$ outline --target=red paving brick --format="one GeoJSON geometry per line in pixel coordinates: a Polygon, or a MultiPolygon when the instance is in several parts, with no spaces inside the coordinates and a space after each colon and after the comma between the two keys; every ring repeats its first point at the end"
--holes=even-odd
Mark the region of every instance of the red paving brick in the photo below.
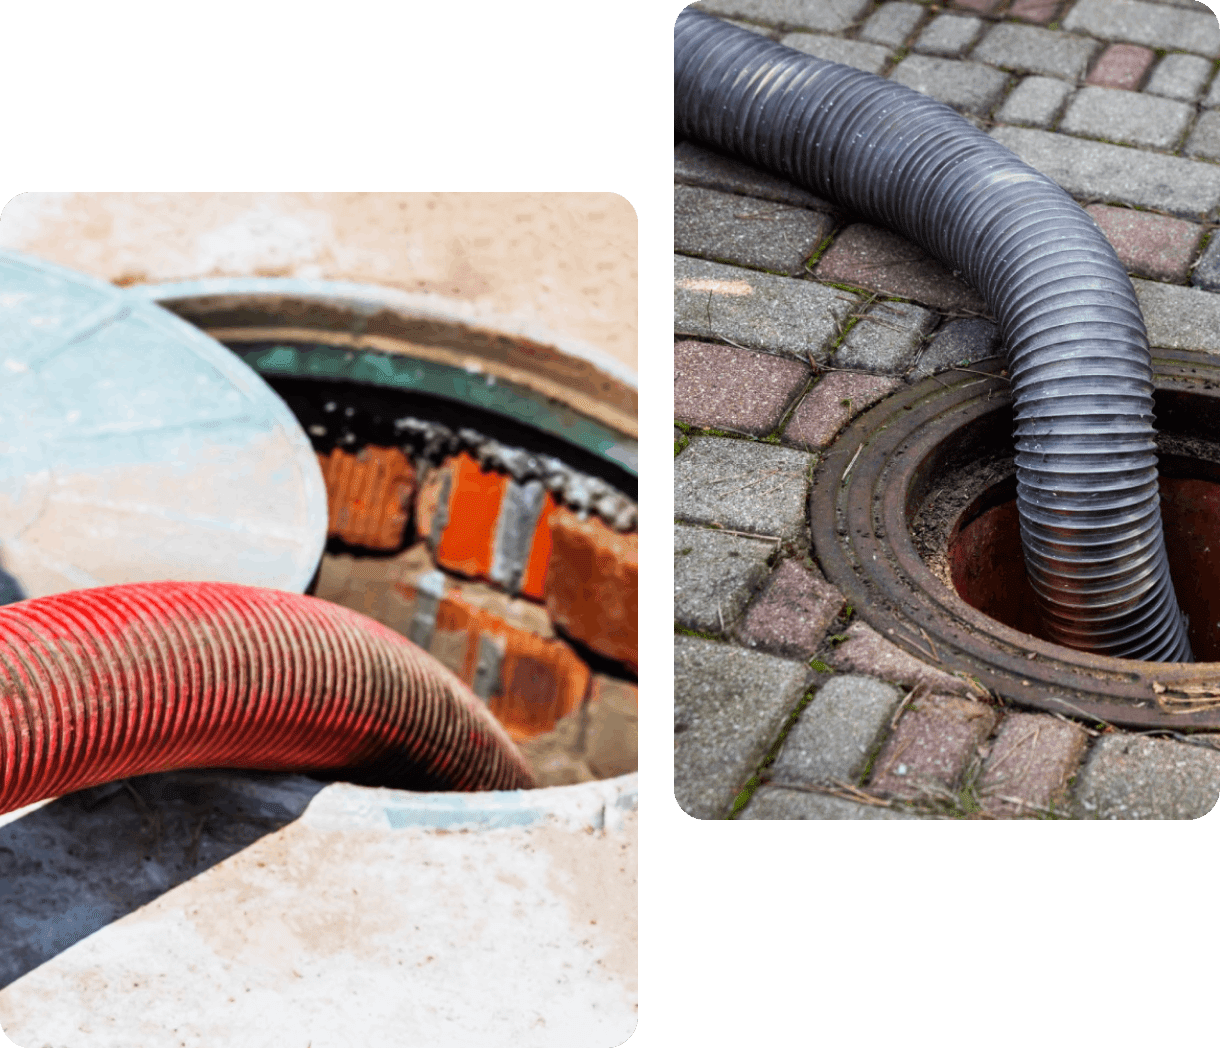
{"type": "Polygon", "coordinates": [[[979,747],[992,731],[998,718],[997,709],[983,703],[946,695],[930,694],[913,698],[877,757],[870,779],[873,791],[900,797],[951,800],[961,784],[963,773],[979,747]]]}
{"type": "Polygon", "coordinates": [[[1044,25],[1054,20],[1062,4],[1062,0],[1014,0],[1007,13],[1013,17],[1027,22],[1044,25]]]}
{"type": "Polygon", "coordinates": [[[894,233],[858,222],[842,231],[816,265],[814,275],[818,280],[844,284],[908,298],[925,305],[942,310],[965,310],[982,314],[987,312],[986,305],[978,293],[924,253],[914,244],[894,233]]]}
{"type": "Polygon", "coordinates": [[[1102,54],[1087,78],[1087,84],[1127,90],[1136,90],[1156,56],[1152,49],[1130,44],[1111,44],[1102,54]]]}
{"type": "Polygon", "coordinates": [[[823,376],[801,401],[784,430],[783,442],[807,448],[824,447],[829,445],[841,428],[852,418],[903,384],[901,380],[885,376],[869,375],[841,372],[829,372],[823,376]]]}
{"type": "Polygon", "coordinates": [[[764,353],[692,341],[680,341],[674,346],[674,399],[676,420],[693,425],[725,429],[760,436],[769,434],[779,423],[787,407],[803,387],[810,375],[810,369],[802,363],[764,353]]]}
{"type": "Polygon", "coordinates": [[[568,509],[562,507],[553,518],[551,563],[546,576],[546,608],[552,620],[570,635],[606,657],[636,665],[638,658],[638,534],[617,533],[595,517],[582,521],[568,509]]]}
{"type": "Polygon", "coordinates": [[[1061,803],[1066,796],[1068,781],[1079,765],[1087,743],[1086,733],[1079,726],[1045,714],[1009,713],[1004,718],[984,762],[978,785],[978,794],[985,810],[998,816],[1040,814],[1061,803]]]}
{"type": "Polygon", "coordinates": [[[328,494],[328,535],[353,545],[382,550],[397,549],[402,543],[416,484],[416,475],[412,464],[399,449],[369,446],[354,456],[338,448],[318,457],[328,494]]]}
{"type": "Polygon", "coordinates": [[[990,14],[996,11],[1002,4],[1004,0],[953,0],[952,7],[983,14],[990,14]]]}
{"type": "Polygon", "coordinates": [[[782,562],[769,578],[761,595],[749,608],[738,631],[738,638],[748,646],[776,654],[802,658],[809,658],[820,644],[829,625],[842,610],[844,599],[838,591],[815,572],[797,561],[789,559],[782,562]]]}
{"type": "Polygon", "coordinates": [[[976,693],[968,682],[915,658],[888,641],[865,623],[857,620],[849,626],[845,634],[847,640],[837,646],[826,659],[836,668],[845,672],[855,672],[910,687],[922,684],[938,692],[968,696],[976,693]]]}
{"type": "Polygon", "coordinates": [[[1124,265],[1129,271],[1152,279],[1179,282],[1187,280],[1204,232],[1202,227],[1194,223],[1158,214],[1098,204],[1086,208],[1116,251],[1124,265]]]}

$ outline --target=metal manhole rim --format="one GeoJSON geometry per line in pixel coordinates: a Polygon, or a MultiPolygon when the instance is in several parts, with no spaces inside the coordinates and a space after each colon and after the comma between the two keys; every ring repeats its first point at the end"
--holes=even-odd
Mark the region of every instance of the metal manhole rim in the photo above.
{"type": "MultiPolygon", "coordinates": [[[[937,577],[917,552],[907,526],[906,502],[917,471],[934,448],[949,440],[965,425],[1011,402],[1000,358],[970,364],[970,373],[947,371],[900,391],[866,411],[841,432],[816,469],[808,503],[811,537],[822,570],[866,623],[906,653],[977,682],[1006,701],[1075,717],[1147,729],[1220,729],[1220,708],[1175,713],[1159,708],[1153,682],[1175,691],[1186,685],[1220,684],[1220,663],[1161,664],[1099,656],[1051,644],[1007,626],[971,607],[937,577]],[[948,429],[946,416],[958,423],[948,429]]],[[[1156,389],[1196,394],[1220,401],[1220,362],[1206,354],[1154,349],[1156,389]]]]}

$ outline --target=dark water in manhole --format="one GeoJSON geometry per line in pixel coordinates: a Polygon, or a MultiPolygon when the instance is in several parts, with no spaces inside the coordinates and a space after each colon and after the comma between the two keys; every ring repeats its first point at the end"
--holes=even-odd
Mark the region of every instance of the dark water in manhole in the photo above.
{"type": "MultiPolygon", "coordinates": [[[[949,534],[945,558],[954,587],[963,600],[991,618],[1043,640],[1052,640],[1042,628],[1034,593],[1027,577],[1020,543],[1015,476],[989,487],[966,508],[949,534]]],[[[1160,491],[1170,569],[1181,607],[1188,617],[1190,642],[1197,661],[1220,661],[1220,480],[1190,475],[1215,471],[1211,463],[1176,457],[1162,463],[1160,491]]]]}

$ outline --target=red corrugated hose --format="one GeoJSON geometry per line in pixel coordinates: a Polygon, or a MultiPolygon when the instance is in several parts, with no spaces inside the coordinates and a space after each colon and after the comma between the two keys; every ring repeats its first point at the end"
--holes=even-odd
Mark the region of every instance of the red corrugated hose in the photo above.
{"type": "Polygon", "coordinates": [[[0,812],[116,779],[174,769],[217,767],[328,773],[353,781],[417,790],[484,790],[533,787],[530,770],[506,733],[478,698],[444,666],[400,635],[365,616],[321,600],[274,590],[219,583],[155,582],[79,590],[0,607],[0,812]]]}

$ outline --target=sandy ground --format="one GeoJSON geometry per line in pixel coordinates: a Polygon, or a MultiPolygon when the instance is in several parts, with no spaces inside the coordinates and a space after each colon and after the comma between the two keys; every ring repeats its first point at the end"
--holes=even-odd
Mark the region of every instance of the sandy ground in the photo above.
{"type": "Polygon", "coordinates": [[[371,283],[468,302],[484,311],[517,317],[557,335],[586,342],[634,370],[637,365],[637,233],[635,212],[623,197],[602,193],[540,194],[289,194],[25,194],[8,201],[0,215],[0,247],[30,253],[117,283],[154,283],[218,276],[275,276],[371,283]]]}

